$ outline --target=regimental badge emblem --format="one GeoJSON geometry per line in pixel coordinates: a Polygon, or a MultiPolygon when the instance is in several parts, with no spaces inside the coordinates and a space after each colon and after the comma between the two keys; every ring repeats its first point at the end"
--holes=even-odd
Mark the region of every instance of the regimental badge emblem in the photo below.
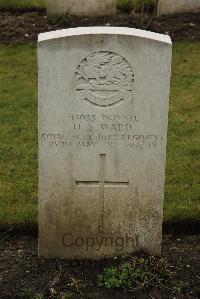
{"type": "Polygon", "coordinates": [[[81,99],[87,101],[92,104],[98,106],[103,107],[107,107],[112,106],[120,102],[126,101],[133,92],[134,84],[134,75],[133,70],[130,64],[121,56],[115,53],[107,51],[100,51],[89,55],[81,61],[76,70],[75,75],[76,85],[76,89],[78,92],[81,99]]]}

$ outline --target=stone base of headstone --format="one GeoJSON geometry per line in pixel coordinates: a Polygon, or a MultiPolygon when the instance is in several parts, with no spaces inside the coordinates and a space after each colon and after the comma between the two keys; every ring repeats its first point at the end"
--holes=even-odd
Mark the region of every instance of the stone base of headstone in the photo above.
{"type": "Polygon", "coordinates": [[[200,0],[159,0],[158,7],[158,16],[163,15],[167,15],[184,12],[196,12],[200,11],[200,0]]]}
{"type": "Polygon", "coordinates": [[[103,0],[105,1],[99,0],[56,0],[58,1],[52,0],[48,0],[47,5],[47,13],[49,16],[54,15],[66,15],[66,14],[78,16],[95,16],[110,15],[114,15],[116,12],[116,0],[103,0]]]}

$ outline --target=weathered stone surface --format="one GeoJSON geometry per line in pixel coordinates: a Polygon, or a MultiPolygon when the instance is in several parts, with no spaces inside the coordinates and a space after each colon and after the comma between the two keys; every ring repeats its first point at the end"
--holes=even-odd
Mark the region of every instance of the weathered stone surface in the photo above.
{"type": "Polygon", "coordinates": [[[165,15],[177,13],[186,12],[196,12],[200,11],[200,0],[159,0],[158,9],[158,15],[165,15]]]}
{"type": "Polygon", "coordinates": [[[116,13],[116,0],[81,0],[48,0],[47,3],[47,11],[48,15],[61,15],[68,14],[80,16],[94,15],[98,16],[103,15],[112,15],[116,13]]]}
{"type": "Polygon", "coordinates": [[[153,254],[159,254],[161,246],[166,152],[171,55],[171,39],[167,36],[130,28],[92,27],[90,28],[78,28],[40,34],[38,46],[39,74],[39,255],[46,257],[75,258],[101,258],[130,253],[142,248],[153,254]]]}

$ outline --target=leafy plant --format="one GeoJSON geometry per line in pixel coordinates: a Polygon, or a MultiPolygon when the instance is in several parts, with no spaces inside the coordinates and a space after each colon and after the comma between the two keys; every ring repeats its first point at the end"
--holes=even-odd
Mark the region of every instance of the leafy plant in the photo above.
{"type": "Polygon", "coordinates": [[[118,0],[117,5],[118,9],[125,13],[129,13],[133,10],[137,11],[142,13],[143,10],[147,12],[154,13],[154,10],[157,8],[158,0],[118,0]]]}
{"type": "Polygon", "coordinates": [[[177,295],[181,294],[181,293],[183,290],[185,286],[183,282],[182,281],[178,283],[176,283],[171,287],[171,291],[173,295],[177,296],[177,295]]]}
{"type": "Polygon", "coordinates": [[[67,27],[65,28],[71,27],[72,23],[72,20],[70,16],[68,15],[59,15],[61,16],[51,17],[50,20],[53,24],[59,25],[57,26],[61,27],[67,27]]]}
{"type": "Polygon", "coordinates": [[[30,288],[25,288],[23,291],[23,292],[20,297],[20,298],[31,299],[42,299],[44,298],[42,294],[38,293],[34,293],[36,292],[32,289],[30,288]]]}
{"type": "Polygon", "coordinates": [[[133,0],[121,0],[119,1],[118,2],[118,6],[117,4],[118,10],[119,8],[122,12],[126,13],[130,13],[133,9],[134,7],[134,3],[133,0]]]}
{"type": "Polygon", "coordinates": [[[118,265],[114,267],[113,266],[105,268],[102,275],[99,276],[99,286],[101,286],[109,289],[112,288],[120,288],[127,289],[131,291],[136,291],[144,289],[147,287],[154,287],[155,283],[159,286],[168,288],[168,284],[173,276],[173,271],[172,273],[171,267],[166,260],[160,258],[143,256],[141,257],[134,256],[124,263],[118,265]]]}
{"type": "Polygon", "coordinates": [[[121,265],[120,268],[114,267],[109,267],[104,269],[104,273],[99,278],[99,284],[100,286],[104,286],[106,288],[119,288],[129,286],[130,288],[131,284],[131,279],[133,271],[133,270],[130,264],[129,263],[125,263],[121,265]]]}
{"type": "Polygon", "coordinates": [[[135,9],[136,11],[140,11],[141,12],[143,10],[147,12],[154,13],[154,11],[157,7],[158,3],[158,0],[133,0],[135,9]]]}
{"type": "Polygon", "coordinates": [[[137,265],[134,265],[129,262],[124,263],[118,267],[109,267],[105,269],[103,275],[100,276],[100,279],[99,284],[107,288],[114,288],[118,287],[123,288],[132,288],[134,284],[134,281],[143,282],[146,278],[150,276],[150,272],[148,270],[148,264],[149,264],[148,260],[142,258],[137,260],[137,265]]]}
{"type": "Polygon", "coordinates": [[[69,292],[65,293],[61,293],[60,296],[61,294],[61,299],[71,299],[73,296],[73,294],[69,292]]]}

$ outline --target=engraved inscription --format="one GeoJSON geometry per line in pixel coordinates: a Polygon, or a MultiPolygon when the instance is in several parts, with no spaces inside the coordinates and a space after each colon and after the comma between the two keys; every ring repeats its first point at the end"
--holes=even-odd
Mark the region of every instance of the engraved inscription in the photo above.
{"type": "Polygon", "coordinates": [[[113,134],[103,134],[97,133],[96,135],[79,133],[73,133],[72,135],[57,133],[44,132],[41,135],[43,141],[47,141],[50,146],[63,147],[67,149],[78,149],[80,150],[93,147],[97,147],[100,143],[111,148],[117,148],[121,145],[134,150],[140,150],[147,149],[152,150],[161,148],[163,141],[163,137],[160,135],[148,134],[150,135],[145,135],[141,133],[133,134],[119,134],[121,135],[113,134]]]}
{"type": "Polygon", "coordinates": [[[48,131],[42,132],[42,141],[48,143],[52,147],[56,146],[61,148],[82,150],[96,147],[103,144],[107,148],[118,148],[122,146],[134,150],[141,151],[146,149],[153,150],[158,150],[162,148],[163,142],[163,136],[158,133],[141,130],[138,124],[140,121],[138,115],[126,114],[110,114],[106,113],[98,114],[65,114],[66,127],[70,130],[57,131],[55,132],[50,129],[48,131]]]}
{"type": "Polygon", "coordinates": [[[115,53],[107,51],[100,51],[92,54],[83,59],[78,66],[75,75],[76,85],[76,89],[78,92],[81,99],[87,101],[92,104],[98,106],[106,108],[107,107],[112,106],[118,102],[122,102],[127,99],[131,94],[133,90],[134,78],[134,74],[132,68],[128,62],[121,56],[115,53]]]}

